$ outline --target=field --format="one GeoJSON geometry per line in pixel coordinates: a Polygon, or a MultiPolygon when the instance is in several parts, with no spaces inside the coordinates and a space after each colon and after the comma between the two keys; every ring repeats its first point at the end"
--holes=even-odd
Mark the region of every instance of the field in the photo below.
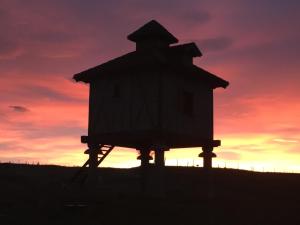
{"type": "Polygon", "coordinates": [[[98,173],[99,177],[97,186],[93,188],[77,183],[70,183],[69,180],[79,168],[71,167],[8,164],[2,163],[0,167],[0,225],[50,224],[54,225],[58,224],[75,225],[79,224],[94,225],[116,225],[120,224],[125,225],[171,224],[224,225],[273,225],[300,224],[300,174],[264,173],[227,169],[213,169],[210,173],[200,168],[167,167],[162,175],[154,168],[148,168],[147,190],[141,192],[140,172],[139,168],[125,169],[99,168],[98,173]]]}

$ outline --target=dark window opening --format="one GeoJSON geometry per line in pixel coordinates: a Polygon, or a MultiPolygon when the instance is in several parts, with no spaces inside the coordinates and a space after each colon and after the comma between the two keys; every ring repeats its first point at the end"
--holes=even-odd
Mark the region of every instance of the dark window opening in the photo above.
{"type": "Polygon", "coordinates": [[[190,92],[186,91],[183,91],[182,94],[182,105],[181,103],[182,109],[182,113],[185,115],[190,116],[190,117],[194,115],[194,94],[190,92]]]}
{"type": "Polygon", "coordinates": [[[113,98],[120,98],[121,95],[120,90],[120,85],[119,84],[115,84],[113,87],[113,95],[112,93],[113,98]]]}

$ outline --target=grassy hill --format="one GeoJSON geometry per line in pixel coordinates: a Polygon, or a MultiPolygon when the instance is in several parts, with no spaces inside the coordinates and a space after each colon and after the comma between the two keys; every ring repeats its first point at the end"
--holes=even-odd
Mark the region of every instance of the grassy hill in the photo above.
{"type": "Polygon", "coordinates": [[[0,225],[48,224],[54,225],[59,224],[116,225],[120,224],[125,225],[172,224],[176,225],[190,224],[251,225],[300,224],[300,174],[264,173],[227,169],[214,169],[209,173],[200,168],[166,167],[164,175],[159,176],[154,168],[149,169],[146,192],[141,192],[140,183],[140,173],[139,168],[125,169],[99,168],[99,184],[93,190],[86,185],[70,184],[69,180],[78,169],[74,167],[20,165],[16,164],[0,164],[0,225]],[[159,185],[158,176],[163,181],[164,185],[159,185]]]}

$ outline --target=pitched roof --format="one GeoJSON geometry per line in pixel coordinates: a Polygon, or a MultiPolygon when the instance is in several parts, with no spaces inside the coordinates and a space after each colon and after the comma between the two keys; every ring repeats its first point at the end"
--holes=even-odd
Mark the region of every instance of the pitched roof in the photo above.
{"type": "Polygon", "coordinates": [[[151,20],[151,21],[147,23],[132,33],[127,36],[127,39],[134,42],[138,42],[143,40],[152,39],[158,39],[166,41],[169,44],[173,44],[178,42],[178,39],[172,35],[169,31],[156,21],[155,20],[151,20]]]}
{"type": "Polygon", "coordinates": [[[199,49],[196,45],[195,43],[187,43],[185,44],[178,45],[172,46],[170,48],[170,52],[173,53],[178,54],[182,54],[186,53],[190,55],[192,57],[201,57],[202,55],[201,51],[199,49]]]}
{"type": "Polygon", "coordinates": [[[144,54],[137,51],[135,51],[126,54],[122,56],[116,58],[94,67],[81,72],[74,75],[73,78],[76,82],[81,81],[86,83],[90,83],[90,82],[99,78],[103,76],[107,76],[120,72],[124,73],[126,71],[131,69],[132,70],[137,70],[143,68],[147,68],[151,65],[154,65],[158,63],[160,59],[152,56],[152,54],[144,54]]]}
{"type": "Polygon", "coordinates": [[[216,88],[220,87],[225,88],[229,85],[229,82],[205,70],[200,67],[194,65],[190,66],[186,66],[174,65],[173,69],[172,67],[173,72],[179,74],[179,75],[184,74],[191,78],[197,79],[210,84],[212,88],[216,88]]]}
{"type": "MultiPolygon", "coordinates": [[[[178,75],[201,80],[210,84],[214,88],[221,87],[226,88],[229,83],[221,78],[201,68],[194,65],[187,65],[175,63],[169,58],[169,54],[161,54],[161,52],[150,52],[147,54],[135,51],[114,59],[107,62],[74,75],[73,79],[87,83],[93,82],[93,81],[106,76],[110,76],[116,74],[123,74],[126,72],[130,73],[137,71],[137,72],[141,71],[142,72],[152,70],[161,70],[168,71],[173,74],[178,74],[178,75]]],[[[171,48],[167,50],[171,52],[171,48]]]]}

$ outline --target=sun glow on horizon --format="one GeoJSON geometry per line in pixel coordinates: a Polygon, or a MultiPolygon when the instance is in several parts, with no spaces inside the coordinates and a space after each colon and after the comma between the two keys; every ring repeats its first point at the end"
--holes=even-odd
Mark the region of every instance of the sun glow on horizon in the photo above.
{"type": "MultiPolygon", "coordinates": [[[[278,142],[272,135],[268,135],[256,137],[249,135],[247,139],[225,136],[221,147],[215,148],[214,151],[218,157],[213,159],[213,167],[218,168],[229,168],[265,172],[295,172],[300,173],[300,167],[299,163],[300,157],[296,154],[291,155],[290,153],[280,150],[282,143],[281,141],[278,142]]],[[[40,154],[37,154],[36,160],[14,160],[15,154],[3,156],[8,160],[0,160],[3,162],[28,163],[51,164],[67,166],[82,166],[89,156],[83,154],[84,149],[84,145],[82,145],[72,151],[67,153],[65,152],[57,155],[57,157],[47,158],[40,158],[40,154]]],[[[201,150],[201,148],[186,148],[182,149],[172,149],[165,153],[165,166],[202,167],[202,158],[197,157],[201,150]]],[[[140,166],[140,161],[137,159],[138,151],[134,149],[129,149],[117,147],[106,158],[101,165],[101,167],[126,168],[136,167],[140,166]]],[[[291,150],[296,147],[298,147],[298,142],[287,142],[290,146],[291,150]]],[[[29,157],[28,152],[23,155],[29,157]]],[[[32,154],[33,158],[36,154],[32,154]]],[[[149,163],[153,163],[152,159],[149,163]]]]}

